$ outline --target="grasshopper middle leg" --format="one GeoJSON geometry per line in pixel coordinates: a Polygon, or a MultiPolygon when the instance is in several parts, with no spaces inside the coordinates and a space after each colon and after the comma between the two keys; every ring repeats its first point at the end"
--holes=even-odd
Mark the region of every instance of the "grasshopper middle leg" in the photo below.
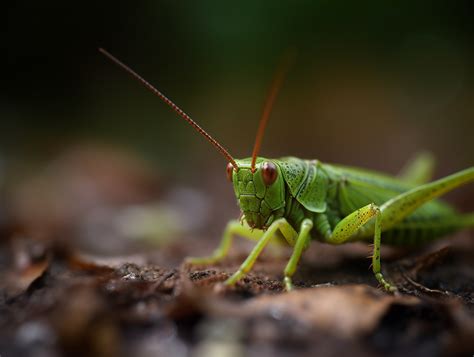
{"type": "Polygon", "coordinates": [[[219,245],[215,250],[210,256],[202,257],[190,257],[186,258],[186,262],[190,264],[197,265],[206,265],[218,263],[226,257],[228,253],[234,237],[235,235],[241,236],[250,240],[257,240],[263,235],[262,231],[257,230],[253,231],[246,226],[244,226],[237,220],[229,221],[224,231],[223,236],[219,245]]]}

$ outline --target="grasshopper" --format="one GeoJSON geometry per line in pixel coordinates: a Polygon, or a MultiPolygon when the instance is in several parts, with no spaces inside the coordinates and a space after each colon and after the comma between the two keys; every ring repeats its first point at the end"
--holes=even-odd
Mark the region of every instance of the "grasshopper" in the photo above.
{"type": "Polygon", "coordinates": [[[474,213],[462,214],[436,198],[458,187],[474,181],[474,166],[429,183],[432,166],[427,155],[421,156],[410,165],[400,177],[393,177],[372,171],[292,157],[269,159],[258,156],[267,121],[283,77],[282,72],[276,77],[264,108],[251,158],[234,159],[226,149],[169,99],[134,71],[102,48],[98,50],[131,75],[162,100],[212,144],[228,161],[226,170],[227,178],[232,184],[241,212],[241,218],[228,223],[219,247],[208,257],[186,259],[191,264],[215,264],[227,256],[234,236],[238,235],[258,242],[237,271],[226,280],[225,284],[234,285],[250,271],[263,250],[273,238],[283,239],[294,249],[284,271],[283,285],[287,291],[293,288],[292,279],[302,254],[312,239],[335,245],[356,241],[373,242],[372,269],[377,281],[387,292],[394,292],[398,289],[381,275],[381,243],[396,245],[416,245],[430,242],[437,238],[460,229],[474,226],[474,213]]]}

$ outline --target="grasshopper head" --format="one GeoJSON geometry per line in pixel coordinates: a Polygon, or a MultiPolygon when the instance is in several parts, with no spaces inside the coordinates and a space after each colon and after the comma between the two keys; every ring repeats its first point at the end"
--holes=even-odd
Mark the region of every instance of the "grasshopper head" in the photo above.
{"type": "Polygon", "coordinates": [[[236,197],[241,210],[246,221],[250,227],[260,229],[266,229],[274,220],[283,216],[285,203],[285,188],[283,176],[278,165],[270,160],[262,158],[258,158],[254,169],[251,168],[251,158],[236,161],[239,168],[237,171],[230,163],[227,167],[227,178],[232,181],[236,197]]]}

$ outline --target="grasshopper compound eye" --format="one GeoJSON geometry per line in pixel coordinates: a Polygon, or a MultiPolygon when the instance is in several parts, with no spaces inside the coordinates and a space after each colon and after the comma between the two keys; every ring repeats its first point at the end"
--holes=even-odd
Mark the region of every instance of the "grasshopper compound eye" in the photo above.
{"type": "Polygon", "coordinates": [[[271,162],[266,162],[263,164],[262,171],[262,175],[264,183],[268,186],[274,183],[277,178],[278,172],[276,166],[271,162]]]}
{"type": "Polygon", "coordinates": [[[226,173],[228,181],[232,182],[232,178],[234,167],[232,164],[232,163],[229,162],[226,167],[226,173]]]}

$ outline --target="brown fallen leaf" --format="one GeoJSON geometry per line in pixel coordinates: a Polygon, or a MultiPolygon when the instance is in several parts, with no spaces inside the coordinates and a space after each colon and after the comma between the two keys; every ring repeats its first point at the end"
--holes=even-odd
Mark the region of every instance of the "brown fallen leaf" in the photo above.
{"type": "Polygon", "coordinates": [[[9,254],[11,258],[9,269],[0,274],[0,289],[8,300],[21,294],[27,290],[34,281],[43,275],[50,265],[51,261],[51,256],[50,247],[40,242],[34,242],[28,239],[21,237],[16,237],[11,242],[9,254]]]}
{"type": "MultiPolygon", "coordinates": [[[[290,319],[314,328],[322,330],[342,337],[353,338],[363,335],[373,330],[383,315],[393,303],[412,305],[420,303],[418,298],[408,296],[400,297],[386,294],[372,287],[361,285],[348,285],[346,286],[332,286],[317,288],[302,289],[283,294],[271,295],[264,295],[251,299],[246,302],[235,307],[235,313],[239,316],[249,316],[267,315],[276,316],[280,319],[290,319]]],[[[210,310],[219,314],[224,312],[228,313],[227,306],[213,304],[210,310]]]]}

